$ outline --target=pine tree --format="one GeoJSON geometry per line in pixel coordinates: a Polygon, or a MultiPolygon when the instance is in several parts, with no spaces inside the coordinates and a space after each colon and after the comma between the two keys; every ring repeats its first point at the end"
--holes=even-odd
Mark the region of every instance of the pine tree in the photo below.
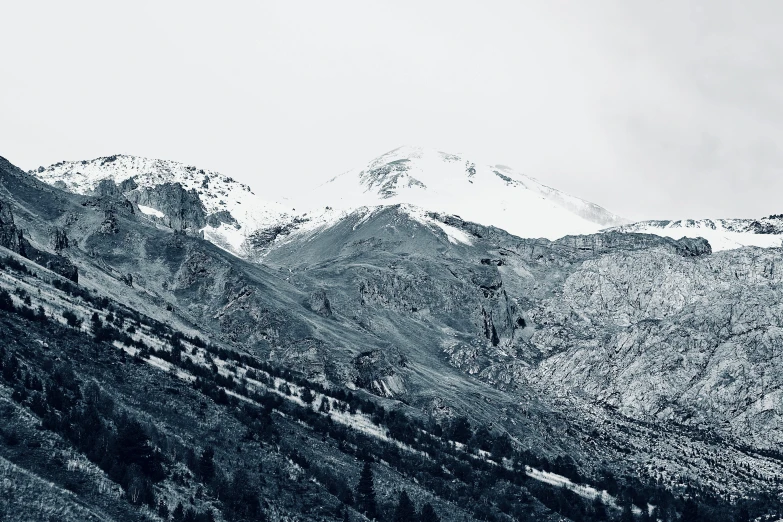
{"type": "Polygon", "coordinates": [[[185,514],[184,509],[184,508],[181,502],[179,502],[175,508],[172,514],[172,519],[173,517],[174,522],[182,522],[184,519],[185,514]]]}
{"type": "Polygon", "coordinates": [[[359,509],[370,519],[373,520],[377,518],[377,508],[374,485],[373,474],[371,465],[369,461],[365,461],[356,490],[359,509]]]}
{"type": "Polygon", "coordinates": [[[750,517],[749,512],[747,506],[741,505],[735,517],[735,522],[750,522],[750,517]]]}
{"type": "Polygon", "coordinates": [[[422,508],[419,518],[419,522],[440,522],[440,519],[433,507],[430,503],[425,503],[422,508]]]}
{"type": "Polygon", "coordinates": [[[608,518],[607,511],[605,505],[600,496],[596,496],[592,503],[594,518],[597,520],[605,520],[608,518]]]}
{"type": "Polygon", "coordinates": [[[312,404],[314,402],[315,398],[315,397],[310,389],[305,387],[302,392],[301,394],[301,398],[304,403],[308,405],[312,404]]]}
{"type": "Polygon", "coordinates": [[[211,480],[215,473],[214,454],[214,450],[208,446],[203,451],[198,463],[198,471],[203,481],[208,482],[211,480]]]}
{"type": "Polygon", "coordinates": [[[164,520],[168,520],[169,514],[169,509],[167,505],[163,499],[159,499],[158,510],[158,516],[164,520]]]}
{"type": "Polygon", "coordinates": [[[632,510],[631,505],[627,503],[622,508],[621,519],[620,517],[621,522],[634,522],[634,518],[632,510]]]}
{"type": "Polygon", "coordinates": [[[403,490],[400,494],[398,503],[394,513],[393,522],[416,522],[417,518],[415,507],[408,496],[406,491],[403,490]]]}
{"type": "Polygon", "coordinates": [[[455,442],[466,443],[472,438],[472,432],[470,424],[467,418],[463,416],[459,417],[453,422],[451,430],[451,437],[455,442]]]}
{"type": "Polygon", "coordinates": [[[701,517],[700,517],[697,503],[693,499],[689,499],[684,503],[682,514],[680,520],[683,522],[701,522],[701,517]]]}

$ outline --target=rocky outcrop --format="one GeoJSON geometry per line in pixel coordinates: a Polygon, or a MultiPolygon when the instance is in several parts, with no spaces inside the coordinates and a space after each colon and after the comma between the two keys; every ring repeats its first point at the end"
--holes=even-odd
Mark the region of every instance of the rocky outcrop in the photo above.
{"type": "MultiPolygon", "coordinates": [[[[44,267],[73,281],[78,283],[78,269],[71,261],[62,256],[41,250],[32,245],[28,239],[24,237],[24,232],[15,225],[12,209],[6,202],[0,200],[0,245],[44,267]]],[[[55,229],[53,241],[58,245],[67,247],[67,238],[62,230],[55,229]]]]}
{"type": "Polygon", "coordinates": [[[398,368],[405,366],[405,359],[399,355],[395,357],[380,350],[372,350],[360,354],[354,358],[354,364],[357,374],[354,384],[359,387],[381,396],[392,397],[403,395],[406,390],[403,378],[399,375],[398,368]]]}
{"type": "Polygon", "coordinates": [[[24,255],[24,238],[21,230],[17,228],[14,222],[13,214],[9,205],[0,199],[0,245],[19,254],[24,255]]]}
{"type": "Polygon", "coordinates": [[[158,221],[174,230],[194,232],[204,227],[207,223],[207,216],[203,205],[196,190],[185,190],[180,183],[166,183],[150,187],[140,187],[125,193],[125,197],[134,203],[156,209],[162,213],[163,217],[147,216],[151,219],[158,221]]]}
{"type": "Polygon", "coordinates": [[[69,240],[65,230],[61,228],[57,227],[50,228],[50,242],[49,246],[56,252],[60,252],[65,249],[69,248],[69,240]]]}
{"type": "Polygon", "coordinates": [[[329,317],[332,315],[332,311],[330,303],[325,291],[321,289],[322,290],[317,290],[311,293],[309,299],[309,305],[311,310],[325,317],[329,317]]]}
{"type": "Polygon", "coordinates": [[[115,210],[112,208],[104,210],[104,219],[100,226],[100,232],[103,234],[117,234],[119,231],[119,226],[115,210]]]}
{"type": "Polygon", "coordinates": [[[586,261],[564,281],[561,295],[543,301],[533,314],[538,327],[530,342],[550,354],[527,378],[561,391],[576,390],[633,416],[706,426],[726,426],[730,434],[768,446],[783,443],[783,356],[778,348],[783,340],[783,274],[779,250],[746,249],[723,252],[702,258],[686,259],[660,248],[643,251],[613,254],[586,261]]]}
{"type": "Polygon", "coordinates": [[[223,210],[211,214],[206,217],[206,223],[210,226],[216,228],[223,224],[227,224],[239,228],[239,224],[229,211],[223,210]]]}
{"type": "Polygon", "coordinates": [[[117,184],[114,179],[106,178],[107,179],[100,180],[93,191],[94,195],[101,197],[123,197],[124,194],[137,188],[138,186],[134,178],[129,178],[117,184]]]}
{"type": "Polygon", "coordinates": [[[117,185],[113,179],[104,179],[99,182],[94,191],[95,195],[101,197],[114,197],[121,196],[122,193],[117,185]]]}
{"type": "Polygon", "coordinates": [[[603,233],[581,236],[567,236],[551,243],[552,247],[570,250],[576,257],[591,257],[620,250],[638,250],[656,247],[663,247],[684,257],[688,257],[711,254],[712,250],[707,240],[700,238],[683,238],[679,240],[674,240],[669,238],[646,234],[624,233],[603,233]]]}
{"type": "Polygon", "coordinates": [[[247,241],[248,247],[254,251],[258,252],[262,251],[274,243],[277,238],[287,236],[299,228],[301,224],[309,221],[309,219],[297,217],[290,221],[283,223],[276,224],[272,226],[256,230],[248,236],[247,241]]]}

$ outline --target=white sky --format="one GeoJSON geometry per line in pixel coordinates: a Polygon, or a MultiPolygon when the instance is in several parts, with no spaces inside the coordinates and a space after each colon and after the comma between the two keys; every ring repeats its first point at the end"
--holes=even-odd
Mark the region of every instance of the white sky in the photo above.
{"type": "Polygon", "coordinates": [[[177,160],[223,172],[275,197],[311,186],[403,144],[428,146],[509,165],[546,183],[633,219],[695,217],[751,217],[783,212],[783,155],[779,145],[783,127],[783,36],[783,5],[778,1],[557,1],[329,1],[305,2],[123,2],[13,2],[3,8],[0,35],[0,154],[23,168],[121,153],[177,160]]]}

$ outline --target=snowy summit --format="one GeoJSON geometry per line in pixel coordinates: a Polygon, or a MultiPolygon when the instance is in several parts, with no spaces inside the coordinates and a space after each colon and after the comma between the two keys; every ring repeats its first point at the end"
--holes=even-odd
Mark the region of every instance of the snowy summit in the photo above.
{"type": "Polygon", "coordinates": [[[416,147],[405,146],[393,150],[376,158],[365,165],[333,178],[306,196],[305,204],[311,208],[317,208],[325,204],[335,208],[350,210],[364,206],[408,204],[430,211],[456,215],[466,220],[497,227],[521,237],[541,237],[556,239],[565,235],[594,233],[604,228],[623,224],[627,221],[594,204],[569,195],[547,186],[506,166],[479,164],[463,156],[416,147]]]}

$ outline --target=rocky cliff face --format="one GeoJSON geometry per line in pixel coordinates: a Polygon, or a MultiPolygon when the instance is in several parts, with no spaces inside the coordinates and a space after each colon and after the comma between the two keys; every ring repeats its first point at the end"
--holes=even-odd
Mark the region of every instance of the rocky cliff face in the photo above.
{"type": "MultiPolygon", "coordinates": [[[[247,263],[193,236],[157,229],[122,205],[109,185],[105,195],[49,205],[39,211],[68,234],[68,254],[91,268],[91,283],[149,313],[205,331],[227,345],[282,364],[329,386],[356,388],[425,412],[465,413],[485,423],[503,427],[522,444],[551,454],[570,452],[589,462],[646,462],[654,458],[676,468],[686,456],[684,445],[653,454],[648,443],[660,430],[688,439],[678,428],[689,424],[730,442],[718,447],[728,450],[740,442],[767,449],[781,442],[781,340],[780,249],[746,249],[711,254],[710,244],[701,239],[681,240],[643,234],[618,232],[566,237],[555,241],[519,238],[499,229],[467,222],[457,217],[416,211],[399,206],[360,210],[332,222],[289,235],[290,241],[267,241],[264,265],[247,263]],[[109,201],[114,201],[112,233],[102,233],[109,201]]],[[[184,229],[206,217],[190,205],[188,191],[173,186],[156,195],[149,191],[135,203],[152,207],[177,214],[184,229]]],[[[40,191],[14,181],[6,184],[27,209],[41,200],[40,191]]],[[[736,479],[730,471],[708,468],[724,484],[736,479]]],[[[702,480],[703,467],[679,471],[695,481],[702,480]]]]}
{"type": "MultiPolygon", "coordinates": [[[[15,225],[13,213],[10,204],[0,200],[0,246],[10,250],[73,281],[78,281],[78,269],[65,257],[42,250],[33,246],[25,236],[22,230],[15,225]]],[[[68,240],[63,230],[51,230],[53,249],[57,252],[68,247],[68,240]]]]}
{"type": "Polygon", "coordinates": [[[195,189],[185,190],[180,183],[165,183],[149,187],[140,187],[124,193],[125,197],[134,203],[155,209],[163,214],[163,216],[152,216],[152,218],[175,230],[195,232],[207,225],[207,217],[204,207],[195,189]]]}
{"type": "Polygon", "coordinates": [[[14,221],[10,205],[0,200],[0,245],[8,249],[21,254],[24,252],[24,238],[21,230],[16,227],[14,221]]]}
{"type": "Polygon", "coordinates": [[[627,414],[665,421],[723,427],[735,435],[770,447],[783,442],[783,382],[780,371],[783,355],[780,351],[783,315],[779,250],[742,249],[691,260],[655,250],[614,254],[585,262],[565,280],[560,294],[541,302],[532,315],[540,326],[531,339],[532,344],[550,349],[550,355],[528,377],[564,392],[576,392],[617,407],[627,414]]]}
{"type": "Polygon", "coordinates": [[[640,420],[695,425],[770,447],[783,442],[783,379],[783,354],[779,351],[783,295],[780,290],[782,252],[778,249],[744,249],[711,254],[710,244],[701,238],[676,240],[652,235],[613,233],[566,237],[556,241],[519,239],[498,229],[465,222],[452,216],[436,216],[440,222],[464,230],[473,243],[456,245],[444,237],[437,244],[425,239],[434,232],[404,216],[404,212],[392,209],[327,229],[285,249],[273,250],[265,260],[272,265],[295,269],[291,280],[305,287],[315,283],[327,285],[333,307],[376,334],[397,339],[397,346],[431,345],[454,367],[505,390],[532,385],[544,396],[572,397],[604,404],[640,420]]]}

